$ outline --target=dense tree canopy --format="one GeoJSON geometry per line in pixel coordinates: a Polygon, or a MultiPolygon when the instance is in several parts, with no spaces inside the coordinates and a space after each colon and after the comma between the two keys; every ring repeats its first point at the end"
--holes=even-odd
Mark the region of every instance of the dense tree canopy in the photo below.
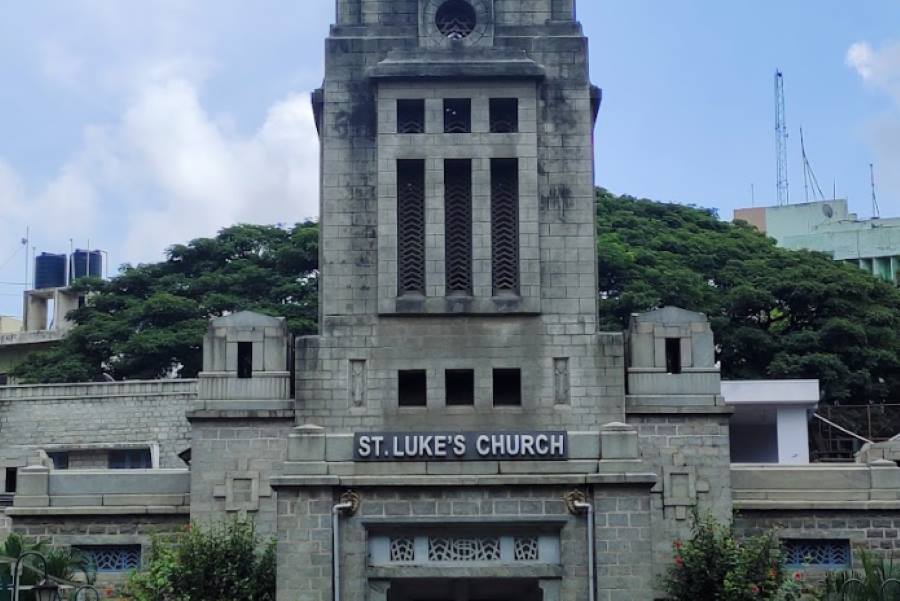
{"type": "Polygon", "coordinates": [[[615,329],[625,326],[630,313],[669,304],[707,313],[714,328],[724,376],[737,379],[801,377],[820,378],[825,400],[858,403],[900,399],[900,290],[852,266],[835,262],[822,253],[781,249],[751,226],[720,221],[713,211],[620,196],[599,189],[597,209],[601,323],[615,329]]]}
{"type": "MultiPolygon", "coordinates": [[[[722,222],[713,211],[612,195],[601,188],[597,198],[600,313],[601,325],[614,330],[624,328],[631,313],[669,304],[707,313],[713,324],[724,376],[732,378],[799,377],[819,378],[827,401],[863,403],[900,399],[900,291],[851,266],[836,263],[823,254],[782,249],[748,225],[722,222]]],[[[155,378],[179,367],[182,377],[192,377],[200,370],[202,337],[210,317],[245,309],[287,317],[291,330],[297,334],[315,331],[318,227],[308,222],[289,229],[241,224],[224,230],[217,236],[169,248],[167,261],[126,268],[111,281],[84,281],[78,284],[93,293],[88,304],[71,315],[77,325],[58,347],[31,357],[13,373],[23,382],[91,381],[107,373],[116,378],[155,378]]]]}
{"type": "Polygon", "coordinates": [[[159,263],[125,266],[119,275],[109,280],[81,280],[76,285],[92,293],[86,305],[70,314],[76,325],[62,342],[51,350],[29,356],[12,374],[23,382],[91,381],[106,373],[117,379],[157,378],[179,367],[181,377],[194,377],[200,369],[202,336],[206,331],[209,318],[228,312],[251,310],[286,318],[291,331],[297,334],[314,332],[317,315],[318,226],[308,221],[289,229],[270,226],[238,225],[224,229],[214,238],[203,238],[169,248],[166,260],[159,263]]]}

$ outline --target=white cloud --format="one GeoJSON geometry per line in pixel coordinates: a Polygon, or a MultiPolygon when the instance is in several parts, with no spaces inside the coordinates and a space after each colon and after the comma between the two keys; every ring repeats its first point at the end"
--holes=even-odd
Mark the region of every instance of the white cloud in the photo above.
{"type": "Polygon", "coordinates": [[[900,41],[888,44],[879,49],[874,49],[870,43],[864,41],[852,44],[847,51],[845,60],[847,65],[854,69],[866,83],[891,95],[900,106],[900,41]]]}
{"type": "Polygon", "coordinates": [[[891,103],[882,114],[876,116],[867,125],[866,130],[876,166],[876,174],[879,196],[892,200],[900,200],[900,171],[896,167],[900,162],[900,42],[889,43],[877,49],[868,42],[862,41],[851,45],[846,53],[845,62],[850,68],[854,69],[863,81],[874,90],[887,95],[891,99],[891,103]]]}
{"type": "MultiPolygon", "coordinates": [[[[39,225],[45,238],[81,240],[95,232],[116,228],[119,248],[109,248],[115,262],[157,260],[166,246],[200,236],[214,235],[219,228],[239,222],[265,223],[292,222],[318,214],[318,142],[307,94],[294,94],[274,104],[259,129],[245,137],[232,132],[208,115],[200,103],[197,86],[184,78],[153,78],[136,97],[117,123],[85,128],[81,146],[54,178],[34,194],[27,194],[13,168],[0,160],[0,204],[14,216],[8,223],[39,225]]],[[[11,239],[15,231],[0,231],[11,239]]]]}

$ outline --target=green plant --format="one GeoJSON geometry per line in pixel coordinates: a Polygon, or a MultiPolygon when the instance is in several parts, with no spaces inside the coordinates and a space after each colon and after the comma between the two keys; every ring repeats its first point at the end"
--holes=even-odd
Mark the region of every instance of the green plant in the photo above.
{"type": "Polygon", "coordinates": [[[138,601],[275,601],[275,541],[261,541],[251,521],[237,519],[209,526],[191,525],[171,540],[154,538],[149,559],[142,571],[131,574],[124,588],[124,597],[138,601]]]}
{"type": "Polygon", "coordinates": [[[723,524],[710,515],[700,515],[695,512],[689,541],[675,541],[673,562],[664,580],[664,587],[671,601],[733,601],[797,599],[801,588],[794,575],[785,569],[782,551],[774,531],[740,541],[735,538],[732,524],[723,524]]]}
{"type": "Polygon", "coordinates": [[[900,576],[900,566],[895,565],[892,558],[886,558],[878,556],[867,550],[863,549],[859,551],[862,570],[848,571],[827,575],[825,582],[825,601],[900,601],[900,584],[897,580],[900,576]]]}
{"type": "MultiPolygon", "coordinates": [[[[45,557],[48,576],[62,583],[73,584],[76,578],[88,583],[94,582],[97,569],[87,557],[76,549],[64,547],[51,547],[42,542],[30,543],[18,533],[10,533],[0,546],[0,556],[11,563],[0,563],[0,581],[11,584],[13,564],[26,553],[35,552],[45,557]]],[[[35,585],[43,575],[43,564],[38,558],[31,556],[24,560],[24,567],[21,574],[21,585],[35,585]]],[[[23,598],[30,598],[30,593],[23,593],[23,598]]]]}

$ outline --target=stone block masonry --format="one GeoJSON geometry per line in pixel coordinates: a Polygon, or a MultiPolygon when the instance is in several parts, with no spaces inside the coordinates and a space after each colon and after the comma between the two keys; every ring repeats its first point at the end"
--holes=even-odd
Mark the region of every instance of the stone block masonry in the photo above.
{"type": "MultiPolygon", "coordinates": [[[[197,394],[196,380],[160,380],[124,382],[0,387],[0,461],[11,467],[23,467],[34,450],[74,450],[90,454],[91,450],[114,448],[123,443],[125,448],[133,448],[136,443],[159,446],[159,467],[168,468],[186,467],[177,454],[188,448],[190,427],[185,417],[186,410],[197,394]]],[[[97,464],[96,457],[81,466],[86,467],[105,467],[97,464]]]]}

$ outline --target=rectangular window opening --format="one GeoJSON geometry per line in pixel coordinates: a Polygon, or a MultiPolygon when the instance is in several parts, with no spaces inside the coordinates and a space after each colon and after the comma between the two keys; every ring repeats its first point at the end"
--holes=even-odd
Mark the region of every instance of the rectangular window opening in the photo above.
{"type": "Polygon", "coordinates": [[[519,202],[518,159],[491,159],[491,242],[493,295],[519,295],[519,202]]]}
{"type": "Polygon", "coordinates": [[[471,133],[471,99],[445,99],[443,104],[444,110],[444,133],[471,133]]]}
{"type": "Polygon", "coordinates": [[[491,98],[489,104],[490,133],[514,133],[518,132],[518,98],[491,98]]]}
{"type": "Polygon", "coordinates": [[[665,338],[665,348],[666,370],[669,374],[681,374],[681,338],[665,338]]]}
{"type": "Polygon", "coordinates": [[[123,572],[140,569],[141,565],[142,548],[140,544],[130,544],[128,545],[77,545],[73,547],[85,555],[88,561],[99,572],[123,572]]]}
{"type": "Polygon", "coordinates": [[[427,405],[427,379],[425,370],[402,370],[398,372],[398,405],[405,407],[423,407],[427,405]]]}
{"type": "Polygon", "coordinates": [[[69,465],[69,453],[64,451],[60,451],[58,452],[48,452],[47,455],[51,460],[53,464],[53,469],[63,470],[68,469],[69,465]]]}
{"type": "Polygon", "coordinates": [[[493,400],[494,406],[517,406],[521,405],[521,370],[517,368],[500,368],[493,370],[493,400]]]}
{"type": "Polygon", "coordinates": [[[5,373],[0,373],[0,386],[4,386],[8,384],[8,375],[5,373]]]}
{"type": "Polygon", "coordinates": [[[424,99],[397,99],[397,133],[404,134],[425,133],[425,103],[424,99]]]}
{"type": "Polygon", "coordinates": [[[787,539],[782,541],[786,567],[792,568],[810,568],[842,570],[850,568],[852,564],[851,548],[848,539],[787,539]]]}
{"type": "Polygon", "coordinates": [[[109,451],[108,460],[108,469],[152,469],[152,459],[150,449],[114,449],[109,451]]]}
{"type": "Polygon", "coordinates": [[[445,371],[446,404],[449,406],[469,406],[474,405],[474,370],[468,369],[453,369],[445,371]]]}
{"type": "Polygon", "coordinates": [[[398,229],[397,266],[398,295],[425,295],[425,160],[397,160],[397,224],[398,229]]]}
{"type": "Polygon", "coordinates": [[[472,167],[471,160],[444,160],[445,233],[445,266],[446,294],[451,295],[470,295],[472,291],[472,167]]]}
{"type": "Polygon", "coordinates": [[[243,379],[247,379],[252,377],[253,367],[253,353],[252,342],[238,342],[237,355],[237,377],[243,379]]]}
{"type": "Polygon", "coordinates": [[[17,488],[17,467],[7,467],[5,471],[5,493],[15,493],[17,488]]]}

